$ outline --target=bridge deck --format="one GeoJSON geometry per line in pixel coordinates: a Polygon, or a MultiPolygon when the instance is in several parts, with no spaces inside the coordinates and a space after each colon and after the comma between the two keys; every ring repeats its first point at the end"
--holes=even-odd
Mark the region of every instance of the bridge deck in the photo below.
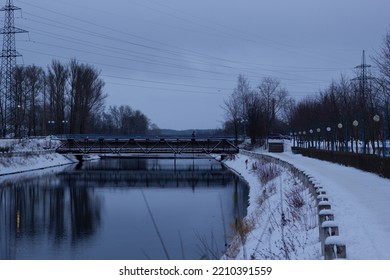
{"type": "Polygon", "coordinates": [[[207,139],[201,138],[146,138],[114,139],[98,138],[94,139],[88,138],[70,138],[61,140],[61,145],[55,150],[59,153],[65,154],[69,153],[74,154],[146,154],[172,154],[176,155],[181,154],[234,154],[239,152],[239,150],[229,139],[211,138],[207,139]]]}

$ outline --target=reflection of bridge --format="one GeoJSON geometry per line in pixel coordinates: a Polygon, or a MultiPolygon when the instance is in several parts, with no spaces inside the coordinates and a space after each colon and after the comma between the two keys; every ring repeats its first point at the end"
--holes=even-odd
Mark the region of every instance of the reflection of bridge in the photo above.
{"type": "Polygon", "coordinates": [[[215,185],[216,183],[222,186],[225,186],[235,179],[232,173],[227,170],[182,170],[172,171],[160,170],[162,171],[154,170],[89,170],[86,172],[83,170],[73,170],[70,172],[64,172],[60,173],[61,179],[71,183],[72,186],[84,186],[88,181],[88,184],[95,184],[101,186],[105,186],[109,185],[111,187],[115,186],[140,187],[166,187],[170,188],[175,187],[201,186],[206,187],[215,185]]]}
{"type": "Polygon", "coordinates": [[[90,154],[136,154],[140,155],[163,154],[171,154],[175,155],[186,154],[233,154],[238,153],[239,150],[230,140],[221,138],[136,138],[125,139],[117,138],[101,138],[69,138],[61,141],[61,145],[55,150],[59,153],[65,154],[68,153],[79,155],[90,154]]]}

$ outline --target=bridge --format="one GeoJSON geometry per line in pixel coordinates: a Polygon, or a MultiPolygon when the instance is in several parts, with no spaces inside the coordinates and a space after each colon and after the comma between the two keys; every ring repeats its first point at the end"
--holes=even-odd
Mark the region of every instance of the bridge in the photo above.
{"type": "Polygon", "coordinates": [[[239,149],[233,143],[233,141],[226,138],[203,138],[187,137],[176,138],[172,137],[164,138],[152,137],[122,138],[100,137],[80,137],[76,138],[68,138],[60,140],[62,142],[56,150],[57,153],[64,154],[84,155],[89,154],[96,154],[103,155],[105,154],[120,155],[124,154],[141,156],[161,155],[161,154],[177,156],[182,155],[207,154],[205,155],[216,154],[225,155],[238,153],[239,149]]]}

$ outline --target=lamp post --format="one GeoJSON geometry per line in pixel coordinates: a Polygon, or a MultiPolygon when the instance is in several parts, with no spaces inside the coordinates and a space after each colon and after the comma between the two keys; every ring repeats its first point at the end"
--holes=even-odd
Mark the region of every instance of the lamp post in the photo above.
{"type": "Polygon", "coordinates": [[[293,133],[294,137],[294,143],[293,145],[295,148],[296,144],[296,139],[297,133],[295,132],[293,133]]]}
{"type": "Polygon", "coordinates": [[[311,129],[309,130],[311,143],[310,147],[314,148],[312,147],[314,147],[313,140],[313,129],[311,129]]]}
{"type": "Polygon", "coordinates": [[[62,120],[63,129],[63,133],[65,136],[66,132],[66,127],[68,123],[68,120],[62,120]]]}
{"type": "MultiPolygon", "coordinates": [[[[355,128],[355,134],[357,134],[357,127],[359,124],[360,123],[356,120],[354,120],[353,123],[352,123],[355,128]]],[[[358,153],[358,139],[357,135],[355,135],[356,147],[356,153],[358,153]]],[[[353,148],[353,143],[352,146],[353,148]]]]}
{"type": "Polygon", "coordinates": [[[374,154],[375,152],[375,140],[377,140],[378,155],[379,154],[380,154],[379,137],[377,134],[377,127],[380,120],[380,118],[378,114],[376,114],[373,116],[374,126],[374,135],[373,144],[374,154]]]}
{"type": "Polygon", "coordinates": [[[330,148],[331,137],[330,133],[331,131],[331,127],[328,126],[326,129],[327,133],[327,150],[331,149],[330,148]]]}
{"type": "Polygon", "coordinates": [[[301,137],[302,133],[300,130],[298,133],[299,137],[298,135],[298,146],[301,147],[302,147],[302,138],[301,137]]]}
{"type": "Polygon", "coordinates": [[[317,134],[318,148],[320,149],[321,148],[320,143],[320,134],[321,130],[322,129],[318,128],[317,128],[316,132],[317,130],[317,134]]]}
{"type": "Polygon", "coordinates": [[[342,146],[343,146],[342,143],[343,142],[342,139],[342,130],[343,126],[342,123],[339,123],[337,126],[340,131],[341,132],[337,133],[336,140],[338,145],[337,146],[338,148],[336,149],[341,150],[342,146]]]}
{"type": "Polygon", "coordinates": [[[49,120],[48,123],[49,130],[49,134],[52,134],[54,127],[55,121],[53,120],[49,120]]]}
{"type": "Polygon", "coordinates": [[[15,133],[16,135],[14,136],[19,136],[20,140],[22,137],[22,117],[23,119],[22,112],[22,107],[19,103],[17,106],[17,130],[16,128],[15,133]]]}

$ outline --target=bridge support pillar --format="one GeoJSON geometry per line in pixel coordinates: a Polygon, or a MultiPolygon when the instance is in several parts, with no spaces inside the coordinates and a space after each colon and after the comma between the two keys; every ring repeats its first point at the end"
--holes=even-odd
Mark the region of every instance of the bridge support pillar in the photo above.
{"type": "Polygon", "coordinates": [[[76,159],[80,162],[84,161],[83,160],[83,155],[77,154],[79,155],[75,155],[76,159]]]}

